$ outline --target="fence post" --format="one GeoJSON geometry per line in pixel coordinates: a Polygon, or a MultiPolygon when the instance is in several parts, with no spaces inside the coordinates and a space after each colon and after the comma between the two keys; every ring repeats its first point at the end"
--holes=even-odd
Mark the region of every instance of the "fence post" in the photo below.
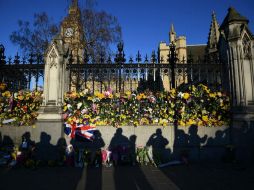
{"type": "Polygon", "coordinates": [[[175,85],[175,68],[177,59],[175,49],[175,45],[173,41],[170,45],[170,51],[168,57],[169,55],[169,60],[168,58],[169,62],[171,71],[171,80],[172,88],[173,88],[177,87],[175,85]]]}

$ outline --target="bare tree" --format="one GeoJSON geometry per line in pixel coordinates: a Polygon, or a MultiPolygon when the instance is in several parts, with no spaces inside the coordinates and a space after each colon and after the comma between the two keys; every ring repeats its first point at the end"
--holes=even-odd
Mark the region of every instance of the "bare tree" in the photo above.
{"type": "Polygon", "coordinates": [[[111,54],[110,44],[115,44],[120,41],[122,37],[121,28],[118,22],[117,18],[103,11],[97,12],[91,9],[84,9],[82,12],[82,21],[83,23],[86,42],[86,47],[89,53],[93,59],[97,59],[99,58],[101,54],[107,55],[111,54]]]}
{"type": "MultiPolygon", "coordinates": [[[[93,59],[97,59],[102,53],[107,55],[111,53],[110,46],[111,45],[121,41],[121,28],[118,22],[117,18],[108,13],[104,11],[96,11],[94,7],[98,4],[95,0],[86,0],[86,6],[82,8],[82,22],[84,29],[84,34],[86,41],[85,47],[90,55],[93,59]]],[[[49,44],[52,39],[59,31],[59,24],[54,23],[52,18],[51,18],[44,12],[42,13],[34,14],[34,20],[32,24],[27,21],[18,20],[18,29],[10,34],[10,39],[13,44],[18,45],[25,55],[26,55],[32,52],[40,53],[44,53],[49,44]]]]}

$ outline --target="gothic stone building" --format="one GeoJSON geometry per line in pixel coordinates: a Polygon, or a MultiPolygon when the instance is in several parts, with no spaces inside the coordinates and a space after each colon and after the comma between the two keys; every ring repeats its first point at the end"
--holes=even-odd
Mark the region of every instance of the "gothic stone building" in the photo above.
{"type": "MultiPolygon", "coordinates": [[[[223,63],[228,69],[229,73],[226,78],[228,89],[232,94],[233,100],[236,105],[252,105],[254,101],[254,88],[252,88],[254,84],[253,51],[253,36],[248,27],[248,19],[242,16],[234,8],[229,8],[228,13],[220,27],[216,19],[215,13],[212,14],[212,19],[208,37],[208,41],[206,45],[187,45],[185,36],[177,36],[173,25],[171,26],[169,34],[169,44],[163,42],[159,44],[159,64],[168,64],[168,56],[171,43],[176,46],[176,52],[178,60],[178,64],[188,64],[192,60],[193,64],[198,63],[206,64],[213,63],[223,63]]],[[[83,61],[85,42],[81,20],[80,11],[77,0],[74,0],[70,6],[69,13],[63,21],[61,25],[61,32],[53,39],[51,44],[46,53],[45,76],[44,81],[45,101],[52,100],[62,101],[63,93],[70,90],[74,90],[77,83],[83,85],[83,89],[87,87],[96,91],[106,90],[109,86],[112,90],[117,91],[118,87],[117,79],[111,76],[110,80],[102,80],[98,81],[87,78],[85,86],[83,81],[76,76],[69,77],[69,72],[66,68],[70,57],[76,62],[83,61]]],[[[140,81],[136,78],[131,80],[127,77],[122,79],[122,84],[126,90],[136,90],[140,81]]],[[[169,73],[161,73],[160,76],[165,90],[171,90],[169,73]]],[[[176,86],[188,81],[188,78],[176,77],[176,86]]]]}

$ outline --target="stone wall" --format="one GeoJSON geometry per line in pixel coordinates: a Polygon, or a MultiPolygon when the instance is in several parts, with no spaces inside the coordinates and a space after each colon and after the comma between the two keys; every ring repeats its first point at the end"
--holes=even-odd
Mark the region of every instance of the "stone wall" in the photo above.
{"type": "Polygon", "coordinates": [[[15,145],[20,145],[22,141],[22,136],[26,133],[30,133],[31,139],[33,141],[36,143],[40,142],[42,133],[47,133],[45,134],[49,135],[50,141],[51,144],[56,145],[58,141],[63,135],[63,126],[62,122],[52,121],[48,121],[50,122],[43,121],[45,122],[37,122],[35,125],[31,126],[6,126],[0,127],[0,134],[3,142],[6,138],[11,140],[15,145]]]}
{"type": "MultiPolygon", "coordinates": [[[[140,126],[136,127],[130,126],[121,126],[122,135],[119,139],[131,142],[134,138],[136,146],[146,146],[148,142],[151,146],[149,147],[158,147],[164,151],[167,158],[165,159],[180,159],[181,155],[187,152],[188,156],[192,161],[207,160],[220,160],[225,155],[226,145],[230,144],[229,131],[229,127],[226,126],[222,127],[197,127],[193,126],[189,127],[180,127],[175,130],[173,126],[168,126],[164,127],[160,126],[140,126]],[[166,141],[167,145],[162,144],[166,141]]],[[[41,134],[47,134],[50,140],[49,144],[56,145],[59,139],[63,137],[66,139],[67,144],[70,143],[70,138],[63,134],[63,126],[61,122],[55,122],[51,121],[49,122],[43,121],[45,122],[37,122],[35,128],[28,126],[15,127],[13,126],[5,126],[0,128],[0,133],[3,140],[7,138],[12,140],[14,144],[19,145],[22,139],[22,135],[29,131],[31,136],[31,140],[37,142],[35,143],[41,142],[41,134]]],[[[97,126],[98,129],[105,144],[105,147],[108,147],[115,136],[119,137],[119,129],[109,126],[97,126]]],[[[84,146],[90,146],[91,143],[87,142],[85,143],[80,143],[84,146]]]]}

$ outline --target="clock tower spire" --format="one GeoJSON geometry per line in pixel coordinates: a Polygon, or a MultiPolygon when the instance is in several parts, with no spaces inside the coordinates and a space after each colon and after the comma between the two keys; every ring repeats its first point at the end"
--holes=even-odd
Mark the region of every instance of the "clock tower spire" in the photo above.
{"type": "Polygon", "coordinates": [[[69,8],[68,14],[64,19],[61,24],[61,35],[63,39],[63,42],[68,45],[68,47],[71,51],[74,59],[77,59],[75,58],[79,57],[81,61],[82,57],[84,46],[85,41],[84,36],[83,26],[81,20],[81,12],[78,4],[78,0],[72,0],[72,2],[69,8]]]}

